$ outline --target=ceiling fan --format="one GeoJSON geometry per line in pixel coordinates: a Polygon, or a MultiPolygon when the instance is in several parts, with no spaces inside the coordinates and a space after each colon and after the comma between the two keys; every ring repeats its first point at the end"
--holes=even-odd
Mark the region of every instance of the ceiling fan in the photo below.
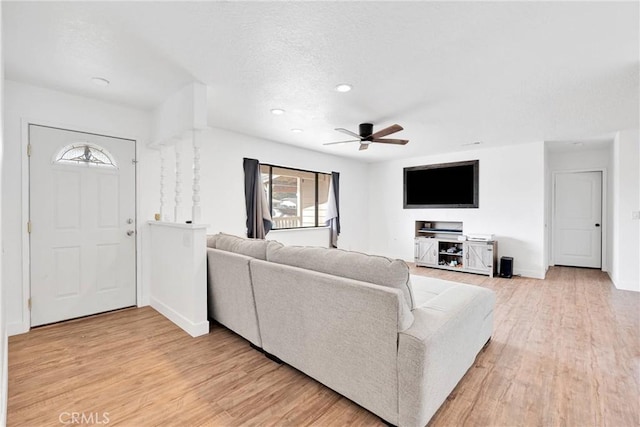
{"type": "Polygon", "coordinates": [[[332,142],[323,144],[324,145],[330,145],[354,142],[359,142],[360,144],[359,150],[366,150],[371,143],[383,143],[405,145],[409,142],[409,140],[399,139],[388,139],[390,138],[383,139],[382,137],[401,131],[403,127],[397,124],[388,127],[373,133],[373,124],[369,123],[363,123],[359,125],[359,134],[356,133],[343,128],[336,128],[335,130],[357,138],[352,140],[332,142]]]}

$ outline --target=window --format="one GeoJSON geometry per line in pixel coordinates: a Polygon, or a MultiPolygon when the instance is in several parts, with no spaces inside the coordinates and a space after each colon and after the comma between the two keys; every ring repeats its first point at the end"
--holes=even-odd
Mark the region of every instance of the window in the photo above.
{"type": "Polygon", "coordinates": [[[302,228],[324,226],[326,216],[331,174],[287,168],[272,165],[262,164],[260,168],[263,183],[268,199],[273,222],[273,229],[302,228]]]}
{"type": "Polygon", "coordinates": [[[111,155],[107,150],[97,145],[82,142],[78,142],[66,146],[61,149],[55,157],[54,162],[55,163],[77,164],[75,165],[85,164],[91,166],[98,166],[116,168],[116,164],[111,155]]]}

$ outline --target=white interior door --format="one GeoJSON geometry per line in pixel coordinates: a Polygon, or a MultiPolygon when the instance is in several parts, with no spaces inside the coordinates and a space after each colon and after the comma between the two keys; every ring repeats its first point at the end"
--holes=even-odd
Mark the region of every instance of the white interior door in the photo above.
{"type": "Polygon", "coordinates": [[[29,141],[31,145],[30,166],[30,209],[31,231],[30,237],[31,269],[31,327],[134,305],[136,300],[135,247],[135,163],[135,141],[33,125],[29,125],[29,141]]]}
{"type": "Polygon", "coordinates": [[[571,266],[601,268],[602,210],[602,172],[577,172],[575,173],[559,173],[555,175],[555,205],[553,232],[553,243],[554,264],[571,266]]]}

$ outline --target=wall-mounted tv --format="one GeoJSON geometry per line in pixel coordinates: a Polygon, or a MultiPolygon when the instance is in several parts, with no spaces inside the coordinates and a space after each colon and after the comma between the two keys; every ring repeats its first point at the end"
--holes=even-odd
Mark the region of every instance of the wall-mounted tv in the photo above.
{"type": "Polygon", "coordinates": [[[459,162],[436,164],[404,168],[404,209],[415,208],[479,208],[479,160],[459,162]]]}

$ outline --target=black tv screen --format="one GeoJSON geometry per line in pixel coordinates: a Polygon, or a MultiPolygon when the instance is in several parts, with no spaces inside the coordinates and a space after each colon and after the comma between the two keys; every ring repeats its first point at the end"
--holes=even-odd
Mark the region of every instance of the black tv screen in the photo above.
{"type": "Polygon", "coordinates": [[[468,161],[428,165],[404,168],[404,208],[478,208],[479,160],[468,161]]]}

